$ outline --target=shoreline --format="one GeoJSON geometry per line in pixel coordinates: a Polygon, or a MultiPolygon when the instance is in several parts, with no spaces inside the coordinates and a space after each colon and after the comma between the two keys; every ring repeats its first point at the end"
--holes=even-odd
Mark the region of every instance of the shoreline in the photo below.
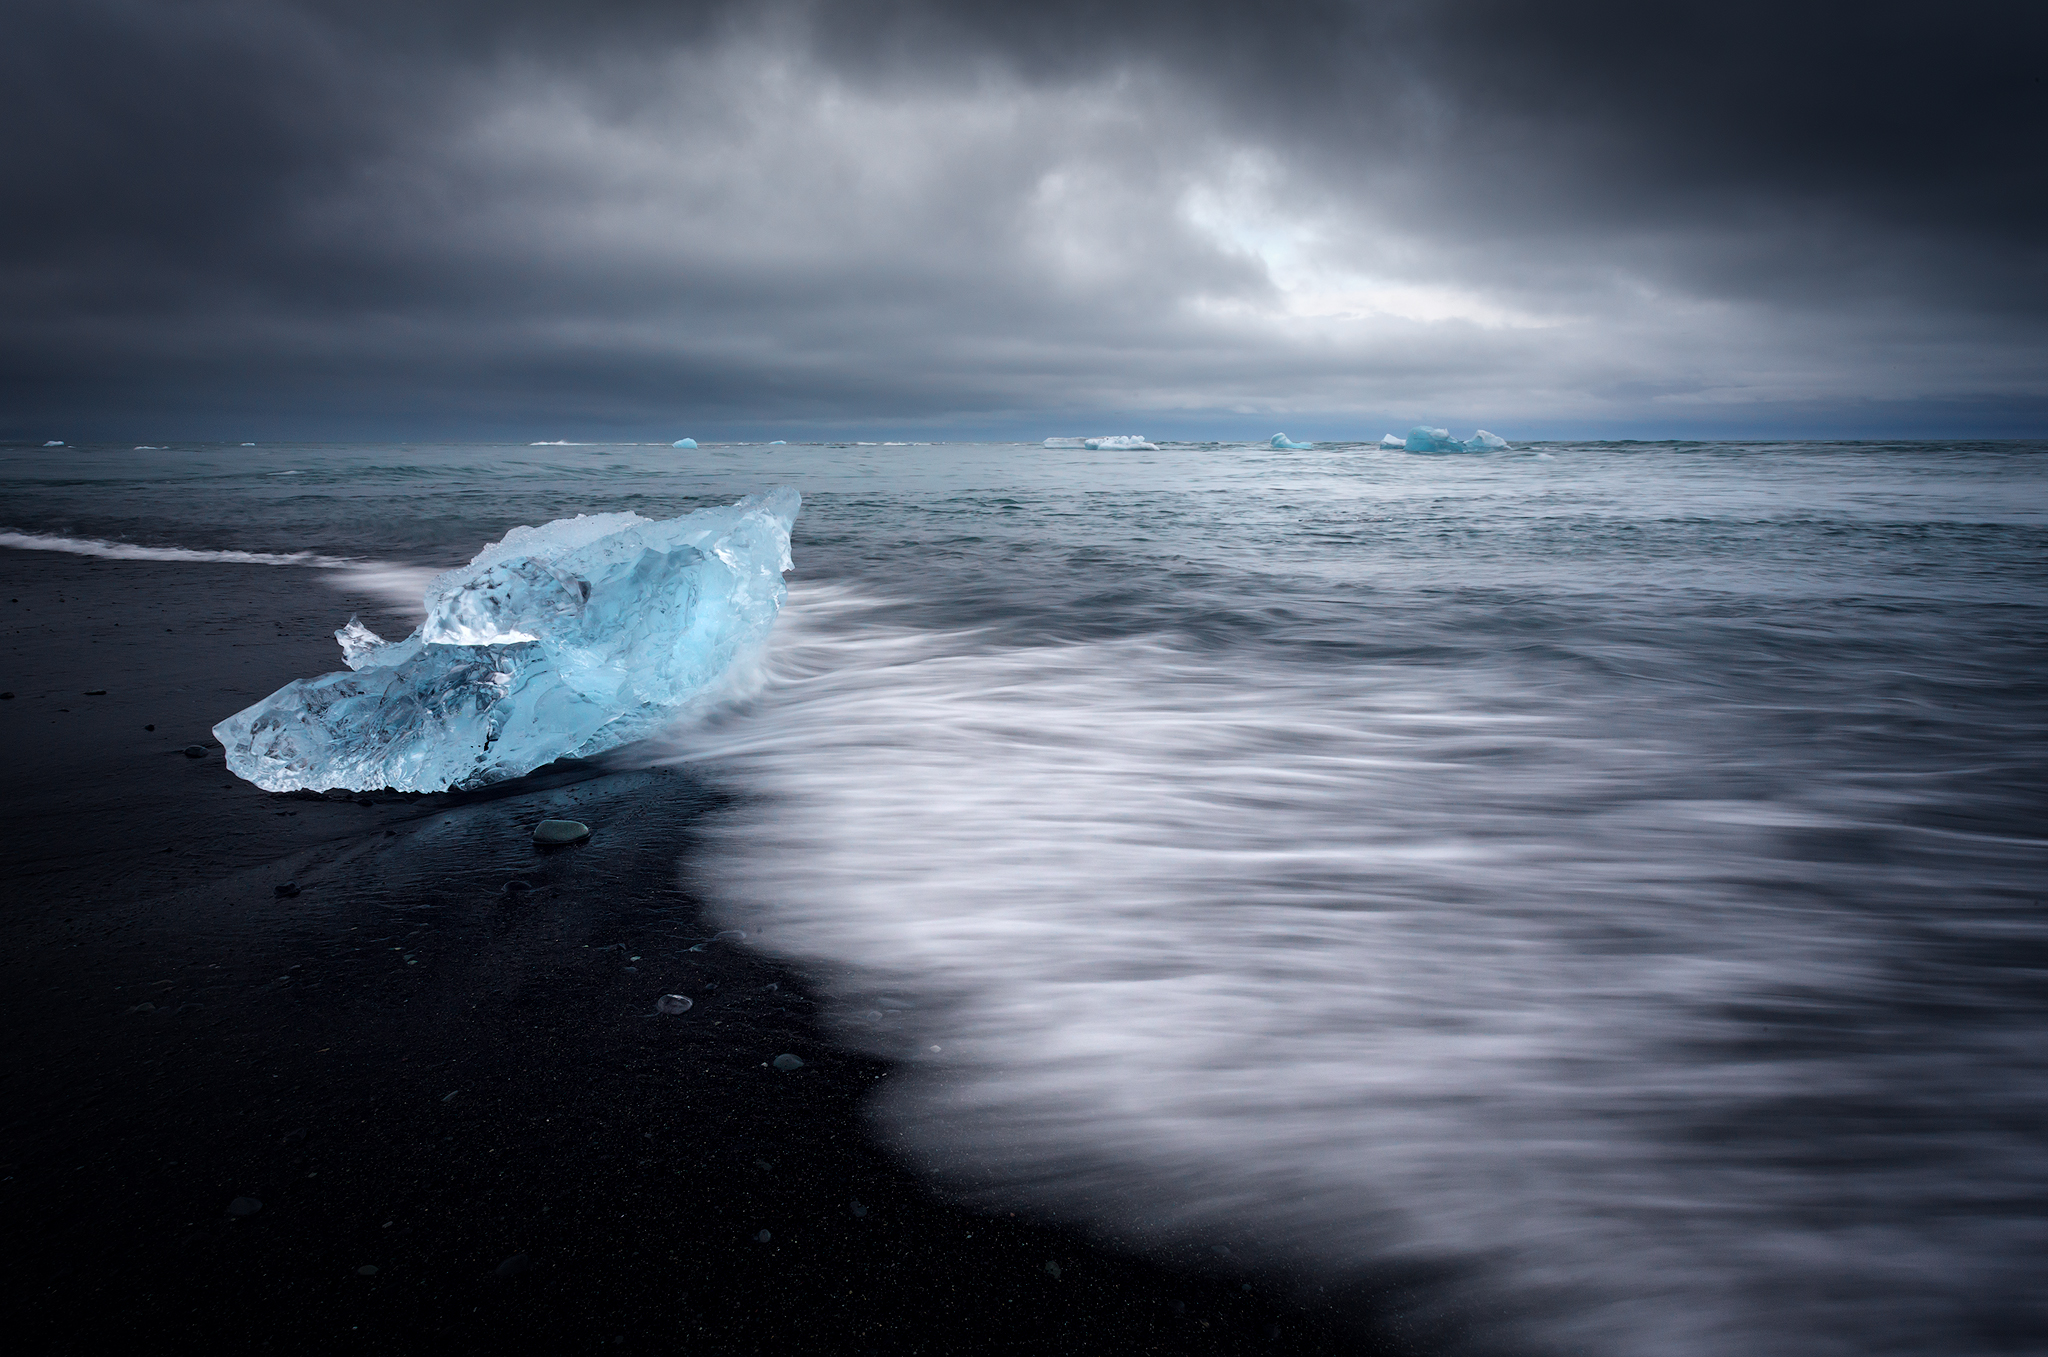
{"type": "Polygon", "coordinates": [[[797,973],[723,941],[675,870],[699,817],[716,812],[722,794],[691,772],[562,765],[471,795],[336,800],[264,794],[225,773],[209,725],[291,679],[340,667],[328,631],[351,610],[385,611],[283,567],[135,563],[7,551],[12,699],[0,707],[18,761],[4,820],[14,886],[6,913],[9,1113],[0,1186],[28,1263],[10,1274],[9,1310],[36,1350],[363,1349],[697,1345],[707,1349],[1386,1352],[1288,1279],[1196,1259],[1174,1268],[1117,1251],[1069,1227],[951,1204],[880,1145],[862,1103],[891,1067],[832,1045],[797,973]],[[526,838],[532,822],[556,815],[592,824],[590,843],[542,854],[526,838]],[[685,1015],[656,1014],[653,998],[675,991],[695,1000],[685,1015]],[[787,1051],[806,1063],[786,1073],[767,1063],[787,1051]]]}

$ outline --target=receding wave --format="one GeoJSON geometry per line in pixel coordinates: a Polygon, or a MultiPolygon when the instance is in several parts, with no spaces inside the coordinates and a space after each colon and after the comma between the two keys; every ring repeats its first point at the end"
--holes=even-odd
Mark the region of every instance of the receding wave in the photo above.
{"type": "Polygon", "coordinates": [[[0,547],[61,552],[106,559],[138,561],[231,563],[340,569],[356,567],[364,563],[310,552],[276,553],[152,546],[102,540],[5,531],[0,533],[0,547]]]}
{"type": "Polygon", "coordinates": [[[2044,1198],[2048,1028],[2039,1005],[1987,1000],[1971,948],[1986,939],[2039,956],[2044,930],[2005,902],[2038,888],[2044,845],[1955,825],[1933,774],[1871,773],[1757,739],[1740,712],[1617,703],[1612,690],[1515,684],[1511,670],[1386,662],[1319,666],[1135,639],[994,649],[981,634],[896,627],[856,591],[795,588],[760,692],[720,721],[677,735],[675,753],[723,770],[751,793],[687,870],[760,944],[812,969],[845,1040],[907,1063],[878,1106],[890,1136],[962,1195],[1079,1219],[1134,1246],[1275,1264],[1365,1289],[1415,1337],[1447,1350],[1813,1357],[1940,1352],[2045,1319],[2031,1273],[2048,1242],[2044,1198]]]}
{"type": "Polygon", "coordinates": [[[144,545],[122,542],[0,530],[0,547],[58,552],[110,560],[144,562],[232,564],[295,567],[331,572],[333,581],[342,587],[375,595],[397,608],[419,615],[425,586],[441,569],[381,561],[335,557],[309,551],[280,553],[144,545]]]}

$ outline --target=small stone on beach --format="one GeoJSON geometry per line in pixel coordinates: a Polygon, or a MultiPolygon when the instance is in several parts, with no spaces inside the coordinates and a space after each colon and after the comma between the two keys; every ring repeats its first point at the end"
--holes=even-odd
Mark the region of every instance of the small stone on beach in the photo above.
{"type": "Polygon", "coordinates": [[[514,879],[505,883],[502,889],[505,895],[518,895],[529,891],[533,888],[527,881],[520,879],[514,879]]]}
{"type": "Polygon", "coordinates": [[[296,897],[301,893],[301,889],[296,882],[285,882],[274,886],[274,892],[277,897],[284,898],[296,897]]]}
{"type": "Polygon", "coordinates": [[[755,1237],[756,1241],[760,1243],[767,1243],[771,1241],[772,1235],[770,1231],[763,1229],[755,1237]]]}
{"type": "Polygon", "coordinates": [[[580,822],[569,820],[550,819],[539,822],[533,830],[532,837],[535,844],[545,846],[567,845],[589,839],[591,832],[590,828],[580,822]]]}
{"type": "Polygon", "coordinates": [[[195,744],[184,747],[183,752],[186,757],[193,759],[205,758],[208,750],[203,746],[195,744]]]}
{"type": "Polygon", "coordinates": [[[233,1199],[226,1210],[230,1216],[243,1217],[254,1215],[262,1209],[261,1201],[252,1197],[240,1196],[233,1199]]]}
{"type": "Polygon", "coordinates": [[[693,1000],[686,996],[675,994],[666,994],[659,997],[656,1002],[657,1011],[663,1014],[672,1015],[684,1013],[693,1007],[693,1000]]]}
{"type": "Polygon", "coordinates": [[[802,1059],[792,1054],[785,1053],[776,1057],[772,1063],[777,1070],[785,1072],[790,1072],[804,1067],[805,1063],[802,1059]]]}

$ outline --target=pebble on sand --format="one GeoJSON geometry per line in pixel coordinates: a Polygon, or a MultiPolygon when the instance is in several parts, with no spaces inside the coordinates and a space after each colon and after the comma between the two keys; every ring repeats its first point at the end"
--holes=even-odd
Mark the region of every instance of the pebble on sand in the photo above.
{"type": "Polygon", "coordinates": [[[591,831],[588,826],[574,820],[549,819],[537,823],[532,834],[533,842],[538,845],[549,846],[564,845],[584,841],[590,837],[591,831]]]}
{"type": "Polygon", "coordinates": [[[277,884],[274,888],[274,892],[277,897],[284,898],[296,897],[301,893],[301,889],[296,882],[288,882],[277,884]]]}
{"type": "Polygon", "coordinates": [[[182,751],[186,757],[194,759],[205,758],[208,752],[204,746],[195,744],[186,746],[182,751]]]}
{"type": "Polygon", "coordinates": [[[693,1002],[689,997],[676,994],[666,994],[659,997],[656,1002],[656,1009],[663,1014],[674,1015],[684,1013],[693,1007],[693,1002]]]}
{"type": "Polygon", "coordinates": [[[263,1203],[254,1197],[238,1196],[232,1200],[227,1209],[229,1216],[242,1217],[251,1216],[262,1210],[263,1203]]]}
{"type": "Polygon", "coordinates": [[[785,1072],[793,1071],[804,1067],[805,1063],[802,1059],[793,1054],[786,1053],[777,1056],[772,1063],[775,1069],[785,1072]]]}

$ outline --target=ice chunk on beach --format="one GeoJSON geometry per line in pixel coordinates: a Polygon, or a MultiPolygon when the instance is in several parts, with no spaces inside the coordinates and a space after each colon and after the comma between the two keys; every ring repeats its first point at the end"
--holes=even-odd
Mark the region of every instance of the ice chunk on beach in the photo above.
{"type": "Polygon", "coordinates": [[[350,670],[295,682],[214,727],[231,771],[268,791],[392,788],[425,791],[474,787],[517,776],[564,756],[589,756],[652,733],[718,689],[734,665],[764,643],[786,594],[782,573],[790,568],[789,535],[802,498],[787,487],[671,520],[651,521],[629,512],[590,515],[512,530],[468,564],[436,577],[425,592],[427,620],[404,641],[385,642],[356,618],[336,633],[350,670]]]}
{"type": "Polygon", "coordinates": [[[1306,442],[1297,442],[1289,439],[1283,432],[1274,434],[1269,443],[1270,447],[1276,450],[1311,450],[1314,444],[1306,442]]]}
{"type": "Polygon", "coordinates": [[[1120,435],[1084,438],[1081,445],[1088,450],[1106,451],[1127,450],[1158,450],[1157,445],[1140,435],[1120,435]]]}

